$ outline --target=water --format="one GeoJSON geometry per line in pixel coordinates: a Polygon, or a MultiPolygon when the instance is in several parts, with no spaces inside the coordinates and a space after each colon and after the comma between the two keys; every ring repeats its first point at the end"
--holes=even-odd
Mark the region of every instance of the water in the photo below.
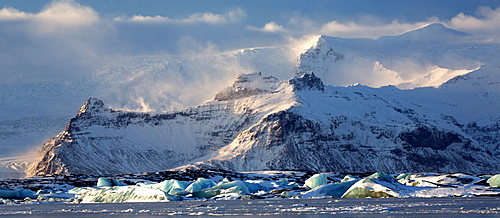
{"type": "Polygon", "coordinates": [[[113,216],[160,216],[173,215],[181,217],[186,216],[199,216],[203,217],[224,216],[236,217],[241,216],[263,216],[286,217],[292,216],[311,217],[337,216],[346,217],[409,217],[454,217],[458,216],[477,217],[500,217],[500,197],[468,197],[466,198],[399,198],[357,199],[336,199],[332,198],[316,199],[278,199],[244,200],[192,201],[175,202],[129,203],[68,204],[40,204],[0,205],[0,216],[24,216],[47,217],[61,216],[80,217],[113,216]]]}

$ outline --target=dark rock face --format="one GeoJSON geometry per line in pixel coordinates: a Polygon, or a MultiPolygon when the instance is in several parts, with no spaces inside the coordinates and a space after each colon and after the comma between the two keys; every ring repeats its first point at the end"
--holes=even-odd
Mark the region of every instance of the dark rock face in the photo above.
{"type": "MultiPolygon", "coordinates": [[[[248,139],[253,141],[252,148],[241,155],[237,156],[232,160],[211,160],[205,163],[210,166],[232,170],[252,170],[245,166],[252,166],[251,162],[259,158],[260,150],[270,153],[272,158],[265,161],[263,170],[294,170],[324,172],[342,172],[346,173],[359,172],[374,172],[381,171],[390,173],[417,172],[498,172],[499,168],[496,164],[497,159],[493,157],[483,148],[471,145],[470,141],[457,133],[444,131],[434,127],[428,127],[416,126],[413,131],[397,134],[398,128],[385,127],[387,139],[373,140],[368,140],[380,145],[365,144],[354,134],[338,133],[348,125],[358,122],[348,119],[336,127],[328,126],[313,120],[309,120],[298,114],[292,110],[284,111],[266,117],[258,128],[248,134],[248,139]],[[240,168],[233,163],[238,159],[240,168]],[[393,143],[399,140],[403,140],[402,143],[393,143]],[[379,144],[386,144],[387,148],[379,144]]],[[[376,139],[379,133],[374,132],[366,137],[376,139]]],[[[364,126],[363,128],[372,129],[377,127],[364,126]]]]}
{"type": "Polygon", "coordinates": [[[405,132],[401,133],[399,137],[402,141],[406,142],[409,147],[415,147],[413,148],[422,147],[426,147],[431,148],[437,150],[444,150],[453,143],[457,143],[464,142],[460,135],[452,132],[439,131],[436,127],[430,128],[425,126],[421,126],[410,132],[405,132]]]}
{"type": "Polygon", "coordinates": [[[289,80],[289,84],[293,86],[295,91],[313,91],[315,90],[320,91],[324,91],[324,85],[320,78],[316,77],[313,72],[309,72],[311,73],[306,73],[298,77],[295,77],[289,80]]]}

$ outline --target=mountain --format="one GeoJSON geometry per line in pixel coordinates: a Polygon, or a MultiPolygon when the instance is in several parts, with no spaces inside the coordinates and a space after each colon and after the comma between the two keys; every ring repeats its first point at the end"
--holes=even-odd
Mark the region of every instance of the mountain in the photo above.
{"type": "Polygon", "coordinates": [[[498,85],[500,80],[497,67],[485,67],[463,76],[457,77],[438,88],[426,88],[410,90],[401,90],[391,86],[375,88],[360,85],[345,87],[327,86],[311,72],[283,81],[257,73],[239,76],[234,84],[218,94],[214,100],[193,108],[170,113],[144,113],[117,111],[107,107],[99,99],[89,99],[61,133],[45,143],[36,161],[29,170],[29,175],[66,174],[105,174],[151,172],[176,168],[214,168],[237,171],[260,170],[295,170],[349,172],[421,172],[426,171],[484,173],[499,172],[499,130],[500,122],[498,85]],[[462,114],[471,108],[470,102],[475,102],[475,113],[462,114]]]}
{"type": "MultiPolygon", "coordinates": [[[[9,83],[0,80],[0,151],[0,177],[8,174],[12,175],[13,166],[24,166],[36,158],[36,154],[43,143],[60,132],[74,115],[75,108],[79,108],[83,102],[91,96],[104,100],[108,106],[117,109],[133,111],[174,111],[197,105],[211,99],[221,89],[230,85],[238,74],[247,73],[256,71],[271,72],[280,79],[290,78],[295,72],[295,59],[291,57],[291,50],[285,47],[265,47],[191,56],[169,56],[163,55],[131,57],[114,62],[82,79],[74,80],[62,77],[60,81],[43,81],[27,82],[22,79],[9,83]],[[25,156],[30,153],[30,157],[25,156]]],[[[17,174],[22,175],[22,170],[17,174]]]]}
{"type": "Polygon", "coordinates": [[[431,24],[397,36],[387,36],[376,39],[348,39],[325,36],[320,36],[316,44],[300,55],[299,62],[297,67],[299,73],[314,72],[327,84],[345,86],[357,83],[373,87],[392,85],[404,89],[430,86],[435,87],[458,75],[463,75],[476,69],[484,63],[497,63],[490,54],[499,49],[497,44],[485,44],[472,41],[471,36],[448,28],[441,24],[431,24]]]}
{"type": "MultiPolygon", "coordinates": [[[[497,55],[500,50],[499,43],[474,41],[474,37],[447,28],[439,24],[432,24],[400,35],[384,37],[377,39],[347,39],[325,36],[318,37],[312,45],[288,46],[280,46],[242,49],[233,51],[214,52],[182,56],[140,56],[121,59],[91,74],[87,78],[76,80],[63,78],[59,81],[37,81],[28,83],[22,79],[12,82],[0,81],[0,148],[3,152],[0,156],[0,172],[4,168],[8,171],[12,171],[13,162],[18,160],[24,162],[15,166],[27,166],[27,153],[34,153],[52,136],[57,135],[74,115],[75,109],[91,96],[100,99],[115,111],[130,112],[171,113],[199,105],[217,96],[218,91],[230,86],[237,75],[258,72],[275,77],[280,81],[311,72],[320,78],[324,84],[345,87],[355,84],[360,84],[376,88],[382,88],[389,85],[410,91],[422,87],[432,87],[441,89],[445,82],[453,78],[464,78],[489,69],[493,69],[499,65],[497,55]],[[299,50],[304,47],[310,47],[306,50],[299,50]]],[[[472,103],[467,110],[461,111],[450,108],[456,119],[473,116],[477,110],[472,103]]],[[[478,98],[466,99],[481,104],[484,96],[478,94],[478,98]]],[[[487,96],[494,96],[499,90],[491,90],[487,96]]],[[[446,94],[443,98],[457,98],[446,94]]],[[[468,94],[464,91],[455,90],[463,94],[468,94]]],[[[434,100],[439,106],[441,100],[434,100]]],[[[461,123],[473,122],[467,119],[461,123]]],[[[270,85],[266,92],[274,88],[270,85]]],[[[410,97],[421,99],[418,95],[410,97]]]]}
{"type": "Polygon", "coordinates": [[[452,40],[459,41],[471,35],[462,32],[447,28],[447,27],[440,23],[433,23],[424,26],[415,30],[409,31],[400,35],[396,36],[384,36],[378,39],[382,41],[387,41],[398,40],[404,43],[425,42],[438,41],[440,42],[452,40]]]}

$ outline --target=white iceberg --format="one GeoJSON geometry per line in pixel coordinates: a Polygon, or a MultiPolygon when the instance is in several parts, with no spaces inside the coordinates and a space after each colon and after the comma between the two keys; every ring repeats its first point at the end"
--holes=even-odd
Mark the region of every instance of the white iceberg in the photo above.
{"type": "Polygon", "coordinates": [[[153,189],[136,186],[115,186],[113,187],[95,188],[74,190],[73,192],[78,192],[76,193],[81,194],[80,198],[82,203],[111,203],[134,202],[161,202],[176,201],[180,200],[180,198],[169,195],[163,191],[157,189],[153,189]]]}

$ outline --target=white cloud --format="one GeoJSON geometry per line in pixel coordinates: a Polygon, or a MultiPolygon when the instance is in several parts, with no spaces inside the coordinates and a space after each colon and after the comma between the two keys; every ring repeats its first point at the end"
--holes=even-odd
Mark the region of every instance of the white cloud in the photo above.
{"type": "Polygon", "coordinates": [[[6,21],[19,20],[26,19],[30,17],[33,17],[33,14],[28,13],[19,11],[19,10],[12,8],[2,8],[4,9],[0,9],[0,21],[6,21]]]}
{"type": "Polygon", "coordinates": [[[313,20],[299,16],[291,17],[287,25],[287,29],[296,34],[301,33],[305,35],[314,34],[326,35],[345,38],[377,38],[383,36],[396,35],[404,33],[426,25],[430,23],[442,23],[448,27],[453,29],[475,35],[481,35],[486,36],[492,39],[500,40],[500,7],[493,9],[489,7],[480,7],[475,16],[469,15],[462,13],[458,14],[450,20],[441,20],[436,17],[430,17],[419,22],[404,22],[397,20],[393,20],[390,22],[385,22],[381,19],[373,16],[366,15],[350,21],[343,22],[336,20],[324,23],[317,22],[313,20]]]}
{"type": "Polygon", "coordinates": [[[89,7],[83,6],[73,1],[55,1],[45,6],[39,13],[30,13],[11,8],[4,8],[0,10],[0,57],[4,57],[0,62],[0,66],[22,72],[17,75],[9,75],[15,78],[22,77],[37,79],[43,78],[48,80],[65,76],[82,76],[84,71],[91,69],[106,60],[109,55],[106,50],[106,41],[113,38],[113,28],[108,22],[101,20],[97,12],[89,7]]]}
{"type": "Polygon", "coordinates": [[[83,6],[72,1],[55,1],[50,4],[43,9],[40,13],[36,14],[35,18],[40,21],[46,23],[50,23],[54,25],[61,26],[80,26],[93,25],[99,21],[99,17],[97,13],[93,9],[89,7],[83,6]]]}
{"type": "Polygon", "coordinates": [[[223,24],[236,22],[240,20],[247,15],[245,13],[241,8],[237,8],[239,9],[232,10],[223,14],[215,14],[210,12],[202,13],[195,13],[191,15],[187,18],[179,19],[172,19],[168,17],[158,15],[154,16],[150,16],[134,15],[129,19],[119,18],[114,20],[119,21],[142,22],[150,22],[181,23],[198,23],[219,24],[223,24]]]}
{"type": "Polygon", "coordinates": [[[258,31],[274,33],[277,32],[285,32],[286,30],[282,25],[278,25],[276,22],[272,21],[271,21],[267,23],[261,28],[256,27],[252,26],[248,26],[247,29],[258,31]]]}
{"type": "Polygon", "coordinates": [[[460,13],[454,17],[449,21],[445,24],[451,28],[471,34],[476,35],[481,35],[489,37],[495,40],[500,41],[500,7],[494,10],[489,7],[480,7],[477,13],[477,17],[469,15],[465,15],[464,13],[460,13]]]}
{"type": "MultiPolygon", "coordinates": [[[[158,16],[160,15],[154,16],[149,16],[135,15],[131,17],[133,18],[128,19],[130,20],[128,21],[139,22],[166,22],[170,20],[168,17],[158,16]]],[[[125,19],[121,18],[115,18],[115,21],[122,21],[125,19]]]]}
{"type": "Polygon", "coordinates": [[[377,38],[383,36],[398,35],[413,29],[421,27],[431,22],[428,21],[413,23],[401,23],[395,19],[392,23],[374,25],[358,24],[354,22],[340,23],[336,21],[333,21],[323,25],[319,31],[319,34],[326,35],[348,38],[377,38]]]}
{"type": "Polygon", "coordinates": [[[95,25],[100,19],[97,13],[92,8],[83,6],[69,0],[67,1],[55,1],[46,6],[38,13],[31,13],[23,12],[13,8],[4,8],[0,10],[0,21],[24,21],[32,23],[32,28],[40,32],[48,33],[55,31],[59,31],[63,28],[79,28],[83,26],[88,26],[95,25]]]}

